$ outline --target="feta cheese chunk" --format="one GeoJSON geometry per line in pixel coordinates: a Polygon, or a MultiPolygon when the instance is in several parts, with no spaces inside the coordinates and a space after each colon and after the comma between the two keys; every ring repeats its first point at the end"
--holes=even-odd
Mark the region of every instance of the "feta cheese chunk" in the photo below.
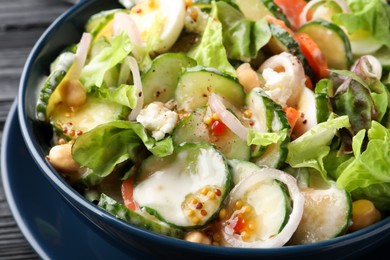
{"type": "Polygon", "coordinates": [[[286,72],[277,72],[270,68],[265,68],[262,73],[262,75],[265,81],[265,85],[264,89],[267,95],[268,95],[277,103],[283,107],[286,107],[288,99],[292,96],[293,92],[297,90],[291,87],[290,88],[292,79],[286,72]]]}
{"type": "Polygon", "coordinates": [[[152,132],[152,136],[158,141],[164,138],[166,134],[172,133],[173,130],[178,121],[178,116],[176,112],[170,110],[161,102],[153,102],[141,110],[139,115],[138,115],[136,120],[140,123],[148,130],[152,132]]]}

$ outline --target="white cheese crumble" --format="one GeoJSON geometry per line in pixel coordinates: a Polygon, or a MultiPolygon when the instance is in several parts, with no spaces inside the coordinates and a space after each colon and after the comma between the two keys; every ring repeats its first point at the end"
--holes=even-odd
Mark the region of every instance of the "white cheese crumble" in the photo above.
{"type": "Polygon", "coordinates": [[[159,102],[153,102],[141,110],[139,115],[138,115],[136,120],[141,124],[148,130],[152,132],[152,136],[158,141],[164,138],[166,134],[172,133],[173,130],[178,121],[178,117],[177,113],[168,109],[163,103],[159,102]]]}
{"type": "Polygon", "coordinates": [[[265,85],[264,89],[267,95],[269,95],[271,99],[283,107],[287,107],[287,102],[295,90],[292,86],[291,82],[293,79],[289,77],[288,73],[282,72],[279,73],[270,68],[265,68],[262,73],[262,75],[265,81],[265,85]]]}

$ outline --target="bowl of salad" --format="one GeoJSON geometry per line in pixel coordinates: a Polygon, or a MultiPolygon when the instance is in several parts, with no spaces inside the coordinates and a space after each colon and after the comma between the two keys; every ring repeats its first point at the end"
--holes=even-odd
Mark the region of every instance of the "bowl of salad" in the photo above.
{"type": "Polygon", "coordinates": [[[30,55],[22,76],[18,104],[19,119],[27,146],[45,176],[84,219],[104,236],[122,247],[136,249],[151,256],[252,257],[295,258],[306,256],[346,257],[359,255],[389,242],[390,217],[390,128],[390,8],[386,1],[342,0],[285,1],[281,0],[231,0],[227,1],[185,0],[92,0],[80,2],[55,21],[39,40],[30,55]]]}

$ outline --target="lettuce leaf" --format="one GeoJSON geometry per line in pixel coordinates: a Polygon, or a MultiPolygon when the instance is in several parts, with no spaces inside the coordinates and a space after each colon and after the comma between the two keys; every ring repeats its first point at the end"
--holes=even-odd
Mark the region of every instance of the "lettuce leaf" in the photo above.
{"type": "Polygon", "coordinates": [[[271,37],[271,33],[268,24],[265,19],[265,18],[259,21],[253,21],[245,18],[242,13],[230,5],[224,2],[217,2],[218,13],[218,17],[222,24],[224,46],[226,47],[229,59],[240,60],[244,62],[248,62],[252,59],[256,57],[260,48],[267,44],[271,37]]]}
{"type": "Polygon", "coordinates": [[[108,100],[124,106],[128,107],[132,109],[136,106],[137,98],[137,91],[135,87],[133,85],[121,84],[121,85],[114,89],[110,89],[104,86],[95,90],[96,91],[95,95],[102,99],[108,100]]]}
{"type": "Polygon", "coordinates": [[[92,57],[92,60],[83,68],[81,73],[80,80],[86,88],[87,90],[91,90],[95,86],[100,88],[103,84],[106,73],[111,69],[122,62],[131,52],[133,48],[130,39],[128,35],[124,33],[121,34],[109,40],[110,44],[99,52],[96,56],[92,57]]]}
{"type": "Polygon", "coordinates": [[[381,0],[347,0],[347,1],[352,12],[350,13],[341,13],[333,15],[332,20],[335,23],[346,28],[349,34],[352,34],[356,32],[368,32],[368,37],[370,37],[375,41],[387,46],[390,47],[390,8],[385,1],[381,0]]]}
{"type": "Polygon", "coordinates": [[[288,134],[287,133],[287,129],[284,129],[278,132],[260,132],[253,129],[250,129],[248,135],[247,141],[248,145],[254,145],[267,146],[274,143],[279,143],[283,141],[287,138],[288,134]]]}
{"type": "Polygon", "coordinates": [[[325,181],[327,178],[327,172],[324,165],[324,158],[330,153],[330,144],[338,129],[350,127],[349,119],[348,116],[341,116],[336,118],[331,118],[327,121],[319,124],[310,129],[310,130],[292,142],[288,144],[288,153],[286,161],[292,168],[308,167],[313,168],[319,171],[325,181]]]}
{"type": "Polygon", "coordinates": [[[387,183],[390,184],[390,171],[389,167],[390,163],[390,130],[375,121],[372,121],[371,128],[367,131],[368,141],[367,148],[362,152],[364,142],[363,142],[366,130],[360,131],[353,139],[353,146],[354,158],[346,162],[344,165],[340,165],[341,169],[339,170],[340,174],[337,180],[337,186],[340,188],[344,188],[350,192],[359,188],[365,188],[373,184],[383,184],[387,183]]]}
{"type": "Polygon", "coordinates": [[[228,59],[226,50],[223,43],[222,23],[218,20],[217,9],[215,2],[213,2],[213,7],[204,33],[198,45],[188,53],[188,56],[196,60],[198,65],[209,67],[213,67],[234,77],[236,77],[236,72],[234,68],[230,63],[228,59]]]}
{"type": "Polygon", "coordinates": [[[84,167],[91,169],[97,176],[104,177],[110,174],[117,165],[127,160],[136,160],[140,149],[146,148],[155,155],[160,157],[170,155],[173,151],[173,143],[170,137],[157,141],[153,138],[149,136],[143,126],[139,123],[126,121],[114,121],[99,126],[85,133],[77,138],[72,148],[72,153],[74,160],[84,167]]]}

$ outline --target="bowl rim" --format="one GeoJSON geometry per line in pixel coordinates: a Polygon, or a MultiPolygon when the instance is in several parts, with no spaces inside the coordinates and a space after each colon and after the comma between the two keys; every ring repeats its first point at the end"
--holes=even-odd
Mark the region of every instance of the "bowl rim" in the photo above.
{"type": "Polygon", "coordinates": [[[317,251],[321,248],[334,248],[343,247],[348,245],[371,237],[386,230],[390,230],[390,216],[366,228],[328,240],[302,245],[292,245],[275,248],[240,248],[213,246],[193,243],[187,241],[158,234],[127,223],[119,219],[90,202],[62,178],[48,162],[45,157],[37,148],[38,143],[34,140],[32,130],[29,124],[29,118],[26,112],[26,102],[27,100],[25,95],[30,74],[33,69],[33,63],[39,55],[44,47],[56,33],[56,29],[62,25],[72,20],[72,16],[76,11],[94,4],[97,0],[82,0],[75,5],[71,7],[51,23],[35,44],[30,53],[23,68],[20,80],[17,100],[18,112],[18,117],[23,138],[29,151],[37,165],[46,178],[65,199],[73,201],[72,206],[77,207],[73,204],[75,201],[78,206],[86,209],[93,214],[103,218],[116,228],[120,228],[126,232],[136,232],[141,236],[145,238],[154,240],[169,246],[180,247],[185,249],[221,254],[229,254],[238,255],[247,254],[250,256],[262,256],[262,254],[270,255],[273,253],[279,253],[283,252],[289,254],[300,253],[304,250],[309,253],[317,251]]]}

